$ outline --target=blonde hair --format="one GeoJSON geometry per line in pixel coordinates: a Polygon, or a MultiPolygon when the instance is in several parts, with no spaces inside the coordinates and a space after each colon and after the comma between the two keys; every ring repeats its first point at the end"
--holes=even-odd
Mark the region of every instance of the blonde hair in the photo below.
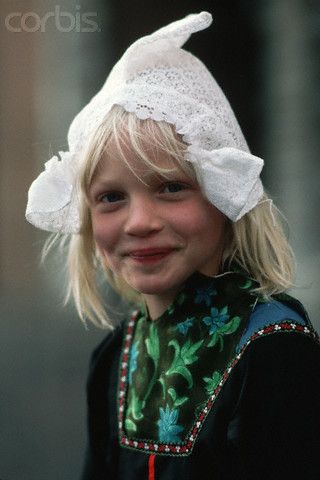
{"type": "MultiPolygon", "coordinates": [[[[114,106],[90,140],[82,159],[82,166],[78,179],[77,189],[80,201],[82,226],[80,233],[72,235],[68,247],[67,273],[68,277],[68,289],[66,301],[73,297],[79,315],[82,320],[88,319],[101,328],[112,327],[112,321],[108,317],[99,287],[99,282],[102,277],[123,297],[134,303],[138,303],[141,298],[139,292],[135,291],[122,279],[114,275],[101,258],[94,242],[92,230],[88,195],[93,176],[100,160],[110,140],[114,141],[121,159],[132,169],[125,156],[124,148],[129,146],[148,167],[164,176],[180,167],[191,179],[197,179],[192,165],[184,160],[184,154],[187,147],[172,125],[165,122],[156,122],[150,119],[140,120],[134,114],[126,112],[121,106],[114,106]],[[169,154],[172,159],[172,165],[165,169],[159,167],[150,156],[153,147],[169,154]]],[[[295,269],[294,255],[283,231],[283,217],[265,193],[258,205],[236,222],[228,221],[226,244],[221,263],[220,272],[225,272],[237,265],[248,273],[248,276],[258,282],[259,287],[255,289],[256,293],[268,299],[273,295],[283,292],[292,286],[295,269]]],[[[49,240],[44,249],[44,256],[57,238],[49,240]]]]}

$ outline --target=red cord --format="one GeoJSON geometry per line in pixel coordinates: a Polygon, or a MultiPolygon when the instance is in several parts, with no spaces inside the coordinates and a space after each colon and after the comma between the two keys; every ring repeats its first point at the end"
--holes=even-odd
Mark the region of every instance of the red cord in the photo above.
{"type": "Polygon", "coordinates": [[[155,480],[155,454],[151,454],[149,457],[148,466],[148,480],[155,480]]]}

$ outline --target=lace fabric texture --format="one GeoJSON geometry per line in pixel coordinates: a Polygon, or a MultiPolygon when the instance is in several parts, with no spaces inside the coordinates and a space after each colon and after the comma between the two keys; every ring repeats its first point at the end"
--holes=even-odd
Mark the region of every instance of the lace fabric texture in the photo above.
{"type": "Polygon", "coordinates": [[[196,142],[208,150],[229,146],[248,151],[249,149],[230,105],[217,83],[201,61],[185,50],[180,49],[168,54],[164,53],[150,59],[148,66],[133,77],[129,77],[124,85],[114,90],[112,97],[104,94],[104,89],[96,96],[74,120],[69,131],[68,140],[71,149],[81,149],[85,141],[102,122],[104,118],[114,103],[123,106],[127,111],[135,113],[141,119],[151,118],[156,121],[165,121],[175,125],[179,133],[184,134],[184,140],[188,143],[196,142]]]}
{"type": "MultiPolygon", "coordinates": [[[[127,112],[132,112],[139,118],[170,122],[182,136],[188,147],[186,160],[193,163],[199,180],[208,199],[234,222],[255,206],[263,194],[263,189],[259,176],[263,163],[261,159],[252,155],[229,103],[218,84],[203,63],[192,54],[181,48],[191,34],[208,27],[213,20],[209,12],[201,12],[172,23],[145,37],[141,38],[132,44],[116,64],[101,89],[73,120],[68,133],[69,150],[72,155],[75,172],[81,161],[81,153],[91,136],[103,122],[113,105],[121,105],[127,112]]],[[[44,184],[49,181],[40,176],[35,181],[30,190],[26,216],[29,221],[39,228],[64,233],[78,233],[80,228],[80,222],[77,196],[73,194],[75,180],[69,180],[69,186],[61,193],[61,181],[56,190],[57,204],[55,209],[51,201],[50,212],[41,202],[37,202],[44,184]],[[60,201],[68,190],[67,199],[62,207],[60,201]]]]}

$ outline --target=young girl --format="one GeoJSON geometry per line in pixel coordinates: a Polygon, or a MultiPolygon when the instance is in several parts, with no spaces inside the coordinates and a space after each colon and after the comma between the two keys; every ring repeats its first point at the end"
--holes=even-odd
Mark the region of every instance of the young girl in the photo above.
{"type": "Polygon", "coordinates": [[[38,228],[70,236],[68,261],[70,288],[80,317],[112,329],[93,354],[88,383],[88,447],[82,480],[113,479],[267,479],[319,479],[318,455],[319,437],[319,380],[320,352],[317,335],[302,305],[284,292],[293,284],[293,255],[283,233],[277,211],[264,192],[259,175],[264,161],[251,154],[230,106],[214,79],[200,60],[181,48],[191,34],[210,26],[211,14],[203,12],[173,23],[132,44],[111,72],[103,88],[75,118],[69,130],[69,150],[47,162],[45,171],[31,185],[26,216],[38,228]],[[101,275],[122,295],[138,306],[136,312],[114,328],[102,302],[101,275]]]}

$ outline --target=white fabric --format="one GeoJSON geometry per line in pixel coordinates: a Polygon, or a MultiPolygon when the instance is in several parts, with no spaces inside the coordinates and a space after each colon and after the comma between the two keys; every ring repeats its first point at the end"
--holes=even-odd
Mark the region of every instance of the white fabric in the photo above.
{"type": "Polygon", "coordinates": [[[69,152],[60,152],[63,160],[54,162],[53,170],[46,169],[33,183],[30,189],[26,215],[27,219],[36,226],[46,230],[64,233],[78,233],[80,228],[78,200],[75,194],[74,183],[81,159],[81,154],[90,137],[102,122],[114,104],[122,105],[127,112],[133,112],[141,119],[151,118],[156,121],[163,120],[173,124],[188,145],[186,160],[193,163],[205,194],[210,201],[234,222],[255,206],[263,194],[263,188],[259,176],[264,162],[251,154],[234,114],[225,96],[209,71],[199,59],[181,48],[191,34],[206,28],[211,24],[212,18],[208,11],[190,15],[134,42],[115,65],[101,89],[73,120],[68,133],[69,152]]]}

